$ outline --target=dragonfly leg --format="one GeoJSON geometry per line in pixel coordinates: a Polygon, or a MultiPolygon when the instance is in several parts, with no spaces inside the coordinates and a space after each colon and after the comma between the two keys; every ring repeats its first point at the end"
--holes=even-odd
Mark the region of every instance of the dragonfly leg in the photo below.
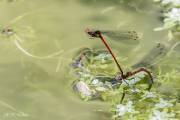
{"type": "Polygon", "coordinates": [[[120,103],[122,104],[123,101],[125,96],[125,92],[123,92],[120,103]]]}
{"type": "Polygon", "coordinates": [[[152,86],[153,82],[153,78],[151,72],[145,68],[143,67],[140,68],[132,72],[126,72],[128,73],[124,76],[127,78],[141,72],[143,72],[147,73],[150,78],[150,80],[148,90],[150,90],[152,86]]]}

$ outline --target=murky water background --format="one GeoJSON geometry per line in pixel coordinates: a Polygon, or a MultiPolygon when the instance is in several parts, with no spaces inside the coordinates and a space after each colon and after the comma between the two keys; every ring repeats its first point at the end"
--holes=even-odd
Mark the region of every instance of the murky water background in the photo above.
{"type": "MultiPolygon", "coordinates": [[[[27,15],[13,24],[17,27],[20,26],[29,26],[33,28],[35,37],[31,38],[27,37],[21,37],[24,41],[22,46],[31,53],[40,56],[44,56],[63,49],[63,53],[58,58],[42,60],[35,59],[27,56],[17,49],[12,40],[0,39],[0,120],[70,120],[110,120],[110,115],[108,112],[109,104],[98,101],[84,102],[74,95],[71,88],[72,76],[69,76],[69,64],[76,53],[80,48],[85,47],[102,48],[104,47],[99,40],[90,40],[84,32],[84,29],[88,27],[104,29],[121,30],[136,30],[143,33],[143,38],[139,45],[126,45],[113,41],[109,41],[114,50],[118,51],[118,55],[129,59],[121,62],[125,67],[135,63],[157,43],[155,42],[167,41],[166,32],[154,32],[153,29],[161,25],[159,9],[149,0],[140,5],[134,7],[122,4],[114,0],[110,2],[103,0],[98,1],[92,0],[45,0],[23,0],[25,1],[5,2],[0,3],[0,26],[7,26],[10,21],[18,16],[27,13],[27,15]]],[[[21,35],[29,33],[21,31],[21,35]]]]}

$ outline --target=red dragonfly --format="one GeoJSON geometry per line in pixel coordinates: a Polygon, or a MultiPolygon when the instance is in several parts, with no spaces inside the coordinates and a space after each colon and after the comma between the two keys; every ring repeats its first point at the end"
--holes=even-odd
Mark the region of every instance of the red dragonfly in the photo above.
{"type": "Polygon", "coordinates": [[[85,31],[90,37],[95,38],[100,38],[102,42],[105,46],[111,55],[115,62],[120,72],[120,76],[119,74],[118,77],[119,75],[118,80],[124,80],[128,78],[133,76],[138,73],[143,72],[148,73],[146,74],[150,77],[150,81],[148,89],[149,91],[151,88],[153,83],[153,79],[152,75],[150,71],[143,67],[141,67],[133,71],[128,71],[130,72],[124,73],[124,71],[122,69],[122,68],[118,62],[115,56],[107,42],[103,35],[105,34],[106,35],[110,37],[113,37],[118,38],[119,35],[120,38],[124,38],[124,41],[128,39],[128,40],[132,40],[137,41],[138,37],[135,37],[135,38],[136,39],[131,39],[138,35],[136,33],[135,31],[131,32],[126,32],[125,34],[125,32],[118,35],[117,32],[110,31],[106,31],[94,30],[86,29],[85,31]],[[126,35],[128,34],[133,34],[130,36],[126,35]]]}

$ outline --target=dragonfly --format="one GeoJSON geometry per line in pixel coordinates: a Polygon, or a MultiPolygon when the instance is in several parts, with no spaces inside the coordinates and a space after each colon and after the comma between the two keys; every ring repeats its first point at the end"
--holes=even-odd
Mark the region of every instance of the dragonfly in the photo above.
{"type": "MultiPolygon", "coordinates": [[[[77,72],[79,71],[83,74],[88,74],[92,75],[92,79],[90,78],[91,83],[81,80],[76,81],[73,85],[74,90],[82,94],[91,98],[98,97],[100,95],[99,91],[98,91],[94,93],[90,91],[92,91],[96,88],[96,84],[101,83],[106,90],[107,88],[106,81],[107,81],[111,84],[109,90],[111,90],[111,86],[113,89],[120,88],[118,87],[122,85],[123,91],[124,92],[122,96],[121,102],[121,104],[125,96],[126,91],[126,90],[130,90],[134,93],[136,93],[138,89],[135,88],[135,85],[139,83],[139,81],[144,80],[148,82],[146,87],[141,88],[150,91],[151,88],[153,84],[154,71],[152,75],[152,73],[148,68],[151,66],[153,66],[163,59],[170,49],[175,49],[173,48],[180,44],[178,43],[174,44],[174,42],[168,43],[170,44],[161,43],[157,43],[139,62],[131,66],[132,70],[132,71],[124,73],[124,72],[119,63],[115,55],[111,49],[104,36],[107,32],[109,36],[113,36],[113,35],[109,33],[112,33],[116,35],[116,38],[118,38],[117,36],[120,36],[117,31],[114,33],[111,31],[106,32],[99,30],[94,30],[86,29],[85,32],[92,38],[100,38],[102,42],[105,46],[107,50],[99,51],[97,49],[93,50],[94,49],[85,48],[80,52],[78,56],[75,60],[72,65],[77,71],[76,72],[78,76],[79,77],[83,79],[83,77],[77,72]],[[108,58],[112,63],[115,62],[120,72],[117,74],[111,76],[109,73],[105,72],[106,70],[107,69],[103,69],[104,74],[102,71],[97,71],[96,70],[97,74],[92,74],[93,70],[91,70],[86,66],[90,66],[91,62],[93,58],[97,58],[97,56],[101,56],[98,60],[104,59],[103,56],[108,62],[108,58]],[[95,84],[95,88],[91,87],[95,84]]],[[[102,65],[97,64],[94,61],[93,64],[97,66],[97,67],[102,65]]],[[[109,65],[109,67],[114,64],[102,63],[107,65],[109,65]]],[[[131,38],[127,36],[122,38],[126,38],[131,38]]],[[[125,33],[121,34],[121,35],[125,35],[125,33]]],[[[141,81],[140,84],[142,83],[141,81]]]]}
{"type": "MultiPolygon", "coordinates": [[[[103,34],[104,32],[104,34],[108,32],[106,32],[102,31],[102,32],[99,30],[94,30],[86,29],[85,31],[90,37],[95,38],[99,38],[104,45],[105,47],[112,57],[117,66],[119,70],[119,74],[117,75],[116,80],[121,81],[123,81],[127,83],[128,84],[127,80],[126,82],[127,79],[132,77],[139,73],[144,72],[149,76],[149,80],[148,81],[149,87],[147,89],[149,92],[153,84],[153,76],[151,72],[151,70],[150,72],[147,68],[143,67],[138,68],[135,70],[124,73],[124,72],[116,57],[108,43],[105,38],[103,34]]],[[[121,102],[122,102],[125,96],[125,94],[124,92],[121,100],[121,102]]],[[[130,36],[126,37],[125,36],[122,38],[131,38],[133,37],[128,37],[130,36]]],[[[109,32],[108,35],[110,35],[110,33],[114,33],[113,32],[109,32]]],[[[129,34],[133,34],[131,33],[129,32],[129,34]]],[[[113,35],[113,34],[111,35],[112,37],[113,35]]],[[[128,34],[127,32],[126,34],[128,34]]],[[[134,35],[134,32],[133,33],[134,35]]]]}

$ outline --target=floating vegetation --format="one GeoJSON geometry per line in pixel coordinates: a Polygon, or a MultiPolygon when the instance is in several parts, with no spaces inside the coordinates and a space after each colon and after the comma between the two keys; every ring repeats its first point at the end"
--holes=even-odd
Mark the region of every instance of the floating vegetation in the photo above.
{"type": "Polygon", "coordinates": [[[109,51],[102,50],[98,50],[86,49],[73,61],[72,66],[76,75],[78,80],[74,82],[73,81],[73,86],[74,90],[80,94],[81,98],[86,99],[84,100],[94,99],[111,100],[112,95],[116,95],[120,94],[123,96],[124,92],[126,93],[133,92],[137,92],[138,89],[148,89],[149,82],[147,82],[148,77],[147,73],[141,72],[137,74],[132,77],[130,77],[125,80],[119,80],[120,75],[118,73],[118,69],[115,68],[115,65],[113,60],[108,52],[109,51]],[[134,87],[136,86],[140,87],[137,89],[134,87]],[[139,86],[137,85],[140,84],[139,86]]]}
{"type": "Polygon", "coordinates": [[[140,73],[126,80],[118,81],[118,69],[116,69],[113,60],[108,52],[104,50],[100,50],[84,49],[80,55],[76,58],[72,64],[73,70],[76,75],[76,79],[73,83],[73,89],[79,94],[82,99],[87,100],[100,99],[104,101],[112,101],[112,107],[111,111],[115,114],[112,118],[117,120],[122,119],[131,119],[135,120],[144,119],[154,120],[158,119],[163,120],[175,119],[178,113],[177,109],[175,105],[176,101],[176,94],[172,94],[167,96],[168,95],[160,92],[156,87],[160,88],[161,86],[168,85],[173,79],[177,79],[177,74],[173,72],[171,75],[164,75],[158,74],[157,81],[155,82],[155,86],[151,91],[147,91],[148,85],[147,81],[148,77],[146,73],[140,73]],[[122,95],[126,92],[126,96],[122,95]],[[169,78],[176,76],[176,78],[169,78]],[[123,103],[122,100],[122,96],[123,97],[123,103]]]}
{"type": "MultiPolygon", "coordinates": [[[[91,37],[95,37],[100,38],[105,45],[108,51],[102,50],[94,50],[87,48],[82,50],[80,54],[74,59],[72,65],[71,65],[76,76],[76,80],[73,83],[73,88],[76,93],[78,93],[81,98],[85,100],[89,100],[100,99],[104,101],[110,101],[112,106],[111,111],[113,115],[112,118],[114,120],[128,119],[137,120],[141,119],[158,120],[167,120],[171,119],[173,120],[177,120],[179,111],[177,109],[176,104],[178,100],[177,97],[177,93],[172,94],[165,92],[160,88],[163,88],[166,83],[168,84],[170,80],[170,77],[174,77],[178,75],[174,72],[170,75],[161,75],[161,73],[157,74],[155,81],[150,72],[146,68],[141,68],[134,72],[127,72],[127,74],[124,74],[121,67],[118,62],[111,49],[104,38],[100,31],[92,31],[88,29],[86,31],[91,37]],[[154,82],[155,87],[151,88],[154,82]],[[115,66],[114,61],[116,63],[117,69],[115,66]]],[[[168,53],[167,48],[164,44],[159,43],[149,52],[154,54],[152,57],[149,53],[142,61],[140,61],[138,65],[145,64],[151,64],[168,53]]]]}
{"type": "Polygon", "coordinates": [[[180,5],[180,1],[178,0],[153,0],[156,2],[160,4],[162,8],[163,12],[164,20],[163,19],[164,24],[163,27],[159,27],[155,29],[155,31],[166,30],[170,30],[172,32],[179,32],[180,30],[180,7],[179,9],[180,5]]]}
{"type": "Polygon", "coordinates": [[[178,0],[154,0],[155,2],[159,2],[162,6],[172,8],[172,7],[176,7],[180,6],[180,1],[178,0]]]}
{"type": "Polygon", "coordinates": [[[150,91],[152,92],[146,91],[141,91],[140,95],[135,97],[138,97],[138,99],[136,99],[132,96],[128,96],[128,99],[124,104],[120,104],[118,100],[116,101],[114,101],[113,106],[112,112],[116,113],[115,114],[114,118],[116,118],[116,120],[123,119],[130,119],[137,120],[141,119],[156,120],[178,120],[180,114],[179,113],[178,102],[179,100],[178,95],[179,97],[178,88],[179,90],[178,85],[171,85],[174,84],[179,84],[180,77],[178,72],[174,70],[173,70],[170,72],[165,74],[161,73],[158,74],[155,83],[155,87],[150,91]],[[168,88],[171,86],[173,88],[168,88]]]}
{"type": "Polygon", "coordinates": [[[113,109],[111,110],[115,112],[115,114],[113,117],[114,119],[119,120],[123,119],[134,120],[144,119],[153,120],[178,120],[176,119],[176,115],[177,113],[173,110],[177,109],[175,108],[175,104],[176,100],[174,99],[167,100],[161,97],[163,97],[163,96],[159,94],[152,92],[145,92],[145,93],[140,96],[139,95],[139,100],[137,101],[129,99],[125,104],[115,104],[113,109]]]}
{"type": "Polygon", "coordinates": [[[29,57],[35,58],[38,59],[46,59],[53,58],[61,54],[62,54],[63,51],[61,50],[53,53],[46,56],[38,56],[31,53],[25,49],[22,45],[26,40],[28,38],[33,38],[35,37],[35,33],[33,29],[29,26],[19,26],[15,24],[15,23],[23,18],[29,14],[30,13],[26,13],[22,15],[17,17],[8,23],[8,25],[1,27],[0,32],[0,37],[1,37],[0,39],[3,40],[12,41],[17,48],[25,55],[29,57]]]}
{"type": "Polygon", "coordinates": [[[121,98],[121,102],[122,102],[124,98],[126,93],[136,92],[140,90],[139,89],[143,89],[150,90],[153,82],[153,79],[150,72],[144,68],[141,68],[133,72],[127,72],[125,75],[122,69],[112,51],[101,33],[101,31],[92,31],[88,29],[86,31],[88,35],[92,37],[96,37],[101,39],[103,43],[106,47],[108,51],[95,51],[88,49],[84,49],[79,56],[72,65],[75,69],[77,76],[81,79],[76,82],[73,84],[75,90],[80,94],[82,98],[88,99],[95,98],[100,98],[105,100],[110,99],[106,96],[113,97],[109,94],[114,91],[114,87],[116,89],[121,89],[115,92],[117,94],[122,94],[121,98]],[[106,74],[102,73],[107,70],[105,70],[105,69],[109,70],[110,70],[110,67],[103,67],[103,65],[107,65],[110,64],[110,66],[113,62],[114,60],[116,64],[120,72],[120,73],[117,74],[118,71],[113,67],[113,69],[106,74]],[[135,85],[139,83],[140,83],[140,85],[138,89],[137,88],[136,90],[135,85]],[[97,66],[104,69],[104,70],[97,70],[96,67],[97,66]],[[108,75],[108,73],[111,73],[111,75],[108,75]],[[98,65],[99,61],[101,61],[100,64],[99,63],[98,65]],[[111,57],[113,58],[111,61],[111,57]],[[96,71],[95,73],[92,71],[96,71]],[[116,71],[114,72],[112,73],[112,71],[116,71]],[[111,91],[110,93],[108,92],[111,91]]]}

